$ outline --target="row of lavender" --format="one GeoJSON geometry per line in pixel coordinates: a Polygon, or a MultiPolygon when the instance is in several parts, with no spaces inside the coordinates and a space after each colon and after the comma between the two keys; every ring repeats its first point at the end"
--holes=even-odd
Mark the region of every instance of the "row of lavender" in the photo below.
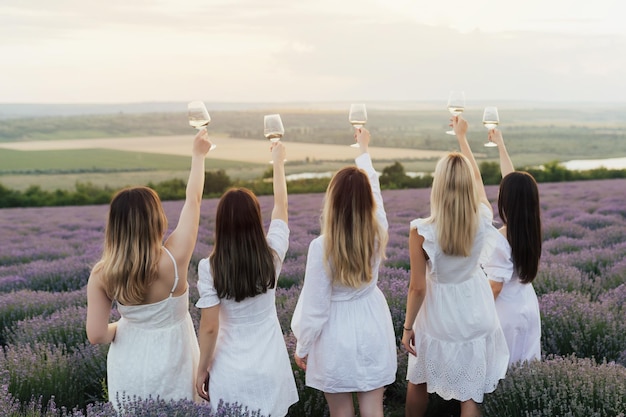
{"type": "MultiPolygon", "coordinates": [[[[579,394],[577,381],[591,381],[601,375],[593,398],[600,398],[616,410],[626,407],[626,203],[626,180],[608,180],[573,183],[540,184],[545,241],[540,273],[534,285],[539,296],[543,323],[543,351],[547,358],[543,363],[513,370],[507,380],[486,402],[485,407],[507,416],[533,406],[536,415],[564,415],[556,407],[573,407],[572,396],[581,396],[582,407],[606,407],[584,403],[587,394],[579,394]],[[534,379],[545,377],[544,391],[533,394],[534,379]],[[572,383],[554,385],[555,377],[572,383]],[[569,401],[552,401],[565,394],[569,401]],[[534,405],[517,403],[532,400],[534,405]],[[596,360],[580,360],[568,355],[596,360]]],[[[100,256],[107,206],[56,208],[10,209],[0,211],[0,340],[5,349],[0,359],[0,404],[28,403],[32,397],[40,398],[44,406],[53,395],[56,404],[72,407],[102,402],[106,395],[106,347],[88,345],[84,330],[86,296],[84,289],[91,266],[100,256]]],[[[429,189],[383,191],[390,225],[388,258],[380,274],[380,287],[387,296],[398,337],[404,317],[409,264],[407,246],[409,221],[416,217],[428,215],[429,189]]],[[[277,300],[279,317],[290,349],[294,346],[289,324],[303,278],[308,244],[318,234],[322,194],[290,196],[290,248],[283,268],[277,300]]],[[[205,200],[202,211],[201,229],[193,263],[208,255],[211,245],[216,200],[205,200]]],[[[302,374],[295,370],[302,400],[290,411],[290,415],[324,415],[324,399],[317,393],[304,387],[302,374]]],[[[406,355],[399,348],[400,363],[397,382],[387,391],[387,404],[391,409],[403,401],[406,355]]],[[[173,227],[181,202],[166,202],[164,206],[173,227]]],[[[196,275],[193,267],[190,274],[192,303],[197,299],[195,284],[196,275]]],[[[265,217],[270,215],[271,197],[261,197],[265,217]]],[[[498,188],[488,186],[488,196],[495,202],[498,188]]],[[[191,313],[197,326],[198,311],[192,306],[191,313]]],[[[609,411],[601,415],[620,415],[609,411]]],[[[2,415],[12,415],[8,408],[2,415]]]]}

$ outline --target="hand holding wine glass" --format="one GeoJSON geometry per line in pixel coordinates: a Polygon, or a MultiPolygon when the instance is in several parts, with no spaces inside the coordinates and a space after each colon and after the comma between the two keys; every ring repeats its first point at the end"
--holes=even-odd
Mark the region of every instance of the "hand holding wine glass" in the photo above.
{"type": "Polygon", "coordinates": [[[354,134],[355,144],[361,149],[362,153],[367,153],[371,137],[370,132],[366,128],[362,127],[356,129],[354,134]]]}
{"type": "MultiPolygon", "coordinates": [[[[367,113],[365,104],[351,104],[349,115],[349,121],[355,129],[359,129],[366,124],[367,120],[367,113]]],[[[352,147],[359,147],[359,143],[355,143],[350,145],[352,147]]]]}
{"type": "MultiPolygon", "coordinates": [[[[188,118],[190,126],[191,126],[199,130],[206,128],[211,121],[211,119],[207,109],[205,105],[202,101],[193,101],[188,104],[188,118]]],[[[211,144],[210,151],[216,148],[216,144],[211,144]]]]}
{"type": "MultiPolygon", "coordinates": [[[[458,116],[464,112],[465,104],[465,95],[463,91],[451,91],[449,95],[447,106],[449,112],[454,116],[458,116]]],[[[450,135],[455,135],[455,132],[452,130],[450,130],[445,132],[450,135]]]]}
{"type": "Polygon", "coordinates": [[[271,143],[271,150],[273,161],[283,161],[283,163],[286,159],[286,152],[285,147],[282,142],[278,141],[271,143]]]}
{"type": "MultiPolygon", "coordinates": [[[[494,129],[499,126],[499,116],[497,107],[489,106],[491,107],[485,107],[483,115],[483,124],[490,132],[494,129]]],[[[497,147],[497,143],[493,142],[491,139],[491,135],[488,136],[489,140],[483,145],[486,147],[497,147]]]]}

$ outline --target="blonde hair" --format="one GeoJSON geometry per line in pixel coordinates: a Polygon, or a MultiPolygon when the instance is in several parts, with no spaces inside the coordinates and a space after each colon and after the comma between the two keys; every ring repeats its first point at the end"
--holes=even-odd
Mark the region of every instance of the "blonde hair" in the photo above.
{"type": "Polygon", "coordinates": [[[439,244],[445,254],[455,256],[470,256],[479,221],[479,198],[471,165],[468,159],[460,153],[454,152],[442,158],[437,164],[434,175],[431,196],[431,213],[429,220],[435,224],[439,244]]]}
{"type": "Polygon", "coordinates": [[[134,187],[121,190],[112,198],[105,234],[103,254],[100,260],[93,268],[102,274],[105,290],[109,298],[128,305],[140,304],[144,301],[148,286],[157,278],[163,236],[167,228],[167,219],[163,211],[159,197],[152,189],[145,187],[134,187]]]}
{"type": "Polygon", "coordinates": [[[333,283],[356,288],[372,280],[372,258],[377,255],[383,258],[387,240],[387,233],[378,222],[375,216],[376,206],[368,176],[365,172],[355,167],[346,167],[336,173],[329,184],[326,193],[322,219],[322,233],[324,237],[324,251],[325,265],[333,283]]]}

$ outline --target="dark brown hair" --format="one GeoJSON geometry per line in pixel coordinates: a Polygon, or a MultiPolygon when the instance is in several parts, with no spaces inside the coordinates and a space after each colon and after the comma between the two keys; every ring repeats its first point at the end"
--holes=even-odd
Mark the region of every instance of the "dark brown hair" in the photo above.
{"type": "Polygon", "coordinates": [[[274,288],[276,283],[276,269],[274,263],[275,252],[268,245],[263,227],[260,206],[258,200],[250,190],[243,188],[229,189],[221,198],[217,208],[215,234],[215,242],[213,250],[209,257],[217,295],[221,298],[233,299],[238,302],[246,298],[255,296],[266,292],[268,288],[274,288]]]}
{"type": "Polygon", "coordinates": [[[506,227],[507,233],[507,238],[512,250],[512,260],[516,271],[522,283],[531,283],[537,275],[542,246],[542,238],[539,195],[538,189],[535,179],[527,172],[515,171],[505,176],[501,181],[498,202],[498,209],[499,215],[506,227]]]}

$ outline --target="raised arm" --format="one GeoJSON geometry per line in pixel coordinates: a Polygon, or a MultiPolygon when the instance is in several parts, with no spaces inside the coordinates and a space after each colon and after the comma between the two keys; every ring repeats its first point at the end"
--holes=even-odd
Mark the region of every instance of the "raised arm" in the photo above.
{"type": "Polygon", "coordinates": [[[288,221],[288,196],[286,183],[284,163],[285,159],[286,151],[283,143],[279,141],[272,144],[271,148],[273,161],[273,178],[274,206],[272,212],[272,219],[278,219],[283,220],[286,224],[288,221]]]}
{"type": "Polygon", "coordinates": [[[359,144],[360,154],[355,160],[357,167],[364,170],[368,175],[374,199],[376,203],[376,217],[380,225],[386,230],[388,229],[388,223],[381,191],[379,177],[372,164],[371,158],[369,154],[369,144],[371,137],[369,131],[364,128],[355,129],[355,141],[359,144]]]}
{"type": "Polygon", "coordinates": [[[181,211],[178,223],[175,229],[166,240],[165,245],[174,256],[181,270],[186,274],[188,265],[190,261],[196,243],[199,224],[200,210],[204,185],[205,171],[205,157],[211,146],[206,129],[201,129],[194,138],[192,154],[191,167],[186,189],[186,197],[185,202],[181,211]]]}
{"type": "Polygon", "coordinates": [[[488,135],[488,140],[498,145],[501,172],[502,178],[510,173],[516,171],[507,151],[505,144],[503,140],[502,134],[499,130],[495,129],[490,129],[488,135]]]}
{"type": "Polygon", "coordinates": [[[481,174],[477,163],[469,145],[466,134],[468,129],[468,122],[460,116],[451,116],[451,124],[459,142],[461,153],[469,159],[473,171],[481,202],[485,204],[492,212],[493,210],[491,204],[487,198],[481,174]]]}

